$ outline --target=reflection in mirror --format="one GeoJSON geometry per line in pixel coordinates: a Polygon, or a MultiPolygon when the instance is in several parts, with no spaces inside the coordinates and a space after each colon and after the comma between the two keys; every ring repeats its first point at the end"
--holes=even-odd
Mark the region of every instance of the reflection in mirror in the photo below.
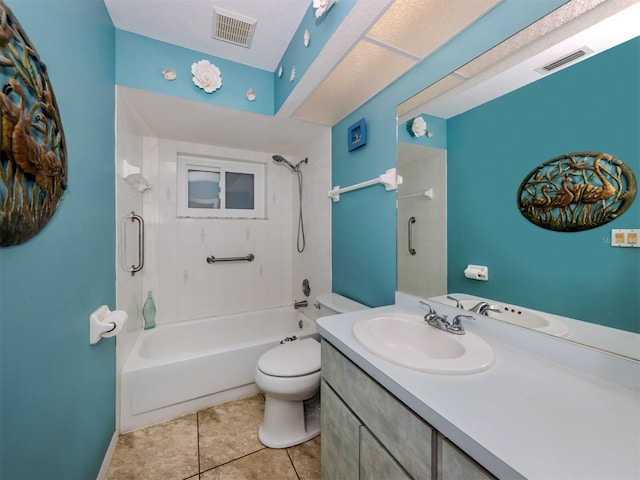
{"type": "Polygon", "coordinates": [[[398,173],[403,179],[403,183],[398,186],[397,195],[397,253],[398,275],[397,284],[398,290],[425,298],[445,294],[447,286],[447,259],[446,254],[447,236],[446,213],[446,150],[398,141],[398,173]]]}
{"type": "MultiPolygon", "coordinates": [[[[398,106],[398,168],[405,181],[398,191],[398,290],[454,305],[446,294],[456,297],[467,310],[485,299],[489,304],[522,312],[500,316],[513,324],[640,360],[640,279],[637,249],[614,249],[608,244],[612,228],[639,228],[640,220],[638,201],[609,227],[579,233],[547,232],[526,222],[516,207],[516,191],[523,176],[533,167],[557,155],[590,147],[619,156],[639,176],[640,154],[637,144],[638,117],[637,94],[640,42],[640,23],[628,21],[640,14],[640,5],[621,2],[606,2],[571,21],[549,28],[555,22],[546,18],[533,25],[533,31],[542,33],[515,45],[500,45],[398,106]],[[432,148],[434,138],[422,137],[402,142],[409,121],[422,113],[446,119],[447,151],[432,148]],[[559,73],[541,75],[535,69],[579,50],[586,53],[556,69],[559,73]],[[471,263],[489,266],[490,280],[486,282],[465,279],[462,271],[471,263]],[[417,255],[408,253],[409,218],[414,217],[412,242],[417,255]],[[404,197],[432,188],[434,200],[404,197]],[[566,326],[566,331],[545,331],[545,325],[566,326]],[[442,172],[429,170],[440,161],[442,172]]],[[[567,4],[571,8],[587,4],[573,1],[567,4]]],[[[489,312],[488,316],[499,318],[500,314],[489,312]]]]}

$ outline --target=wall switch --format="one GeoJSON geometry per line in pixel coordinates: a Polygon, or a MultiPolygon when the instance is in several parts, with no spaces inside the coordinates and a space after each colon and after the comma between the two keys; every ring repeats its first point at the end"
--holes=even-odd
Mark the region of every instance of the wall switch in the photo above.
{"type": "Polygon", "coordinates": [[[626,247],[640,247],[640,229],[611,229],[611,246],[626,247]]]}

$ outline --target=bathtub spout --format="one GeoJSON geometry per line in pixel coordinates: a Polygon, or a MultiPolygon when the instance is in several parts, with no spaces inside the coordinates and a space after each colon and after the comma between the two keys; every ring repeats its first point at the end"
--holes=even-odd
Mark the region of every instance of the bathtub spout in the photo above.
{"type": "Polygon", "coordinates": [[[307,300],[304,300],[300,301],[295,301],[294,305],[294,309],[298,309],[303,307],[307,307],[308,306],[308,302],[307,300]]]}

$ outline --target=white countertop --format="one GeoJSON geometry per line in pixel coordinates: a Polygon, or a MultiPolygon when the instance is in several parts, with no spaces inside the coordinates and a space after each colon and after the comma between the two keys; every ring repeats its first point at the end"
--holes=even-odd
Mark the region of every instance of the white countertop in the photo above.
{"type": "MultiPolygon", "coordinates": [[[[383,313],[424,313],[424,309],[405,301],[400,304],[317,319],[319,333],[416,413],[499,478],[558,479],[640,479],[640,394],[637,385],[640,380],[640,363],[612,356],[478,316],[465,324],[466,328],[482,336],[494,349],[496,360],[494,366],[487,371],[471,375],[453,376],[424,373],[401,367],[376,357],[360,346],[351,333],[353,324],[360,319],[383,313]],[[610,381],[611,373],[623,380],[610,381]],[[567,361],[562,361],[564,351],[567,361]]],[[[438,313],[455,315],[456,309],[433,303],[438,313]]]]}

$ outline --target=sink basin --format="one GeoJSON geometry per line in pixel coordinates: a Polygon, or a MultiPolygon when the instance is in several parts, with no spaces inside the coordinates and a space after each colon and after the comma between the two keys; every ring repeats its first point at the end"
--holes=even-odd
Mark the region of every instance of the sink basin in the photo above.
{"type": "MultiPolygon", "coordinates": [[[[472,308],[481,301],[485,301],[495,307],[501,309],[500,313],[496,312],[487,312],[489,317],[516,325],[556,336],[563,336],[569,334],[569,328],[565,323],[556,318],[542,314],[537,313],[521,307],[487,299],[461,299],[460,302],[463,309],[468,310],[472,308]]],[[[455,302],[448,298],[443,300],[437,300],[452,306],[456,306],[455,302]]]]}
{"type": "Polygon", "coordinates": [[[494,364],[494,353],[491,347],[480,337],[468,331],[463,335],[455,335],[435,328],[427,324],[421,315],[403,314],[394,314],[369,317],[357,321],[353,327],[353,334],[360,345],[372,354],[395,364],[415,370],[431,373],[457,375],[476,373],[489,369],[494,364]]]}

